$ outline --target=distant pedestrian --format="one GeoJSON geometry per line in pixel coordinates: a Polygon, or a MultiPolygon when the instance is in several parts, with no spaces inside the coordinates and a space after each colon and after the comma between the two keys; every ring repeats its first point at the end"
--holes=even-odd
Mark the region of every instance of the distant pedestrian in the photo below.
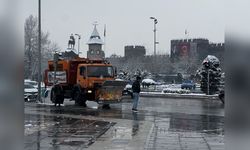
{"type": "Polygon", "coordinates": [[[133,95],[133,105],[132,110],[134,111],[138,111],[137,108],[139,100],[139,94],[141,90],[140,85],[141,77],[137,76],[136,79],[132,85],[133,95]]]}
{"type": "Polygon", "coordinates": [[[62,85],[57,82],[59,81],[56,81],[56,83],[53,88],[52,93],[53,91],[52,98],[54,102],[54,104],[56,107],[58,103],[60,107],[61,104],[63,104],[64,100],[64,93],[62,85]]]}

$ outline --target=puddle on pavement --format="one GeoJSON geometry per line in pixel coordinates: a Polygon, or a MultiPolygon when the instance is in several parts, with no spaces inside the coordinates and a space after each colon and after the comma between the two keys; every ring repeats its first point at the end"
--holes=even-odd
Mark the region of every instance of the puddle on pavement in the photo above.
{"type": "Polygon", "coordinates": [[[58,147],[66,150],[68,146],[77,148],[83,147],[87,147],[94,142],[100,136],[106,132],[110,127],[114,125],[114,123],[110,122],[90,120],[84,119],[76,119],[64,117],[56,117],[41,115],[35,115],[25,114],[25,149],[48,149],[58,147]]]}

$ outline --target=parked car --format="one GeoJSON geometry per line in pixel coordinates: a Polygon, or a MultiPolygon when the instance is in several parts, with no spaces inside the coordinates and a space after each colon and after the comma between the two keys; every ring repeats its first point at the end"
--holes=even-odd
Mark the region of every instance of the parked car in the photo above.
{"type": "Polygon", "coordinates": [[[191,89],[189,90],[194,89],[196,88],[196,87],[195,83],[191,80],[185,80],[181,85],[181,89],[191,89]]]}
{"type": "MultiPolygon", "coordinates": [[[[28,79],[25,79],[24,82],[25,83],[33,85],[34,87],[38,89],[38,83],[39,82],[28,79]]],[[[45,85],[42,81],[41,84],[41,88],[45,88],[45,85]]]]}
{"type": "Polygon", "coordinates": [[[36,88],[38,87],[38,82],[28,79],[25,79],[24,82],[25,84],[29,84],[36,88]]]}
{"type": "Polygon", "coordinates": [[[36,100],[37,98],[38,93],[38,89],[33,86],[33,85],[26,83],[24,85],[24,101],[28,101],[27,102],[36,100]]]}

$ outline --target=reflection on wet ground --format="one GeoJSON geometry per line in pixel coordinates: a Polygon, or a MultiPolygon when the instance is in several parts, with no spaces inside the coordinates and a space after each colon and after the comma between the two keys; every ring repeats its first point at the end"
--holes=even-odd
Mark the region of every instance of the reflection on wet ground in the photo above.
{"type": "MultiPolygon", "coordinates": [[[[54,114],[67,114],[85,116],[92,116],[106,118],[127,119],[132,120],[145,121],[154,121],[155,118],[169,118],[169,130],[181,130],[203,132],[210,131],[219,132],[223,132],[224,120],[224,116],[218,116],[203,114],[191,114],[180,112],[159,112],[159,109],[152,111],[142,110],[137,113],[133,113],[129,108],[130,103],[124,103],[123,106],[119,105],[113,105],[111,110],[104,110],[100,108],[98,109],[94,109],[90,107],[88,108],[84,108],[77,106],[71,105],[67,105],[61,108],[52,106],[47,106],[41,105],[36,108],[38,112],[48,112],[54,114]]],[[[184,109],[185,106],[180,106],[184,109]]],[[[206,109],[212,109],[211,107],[206,109]]]]}
{"type": "Polygon", "coordinates": [[[64,117],[40,115],[35,115],[25,114],[25,149],[37,150],[44,149],[70,149],[74,148],[74,149],[82,147],[87,147],[94,142],[96,138],[97,138],[107,131],[114,123],[84,119],[76,119],[64,117]]]}
{"type": "MultiPolygon", "coordinates": [[[[131,103],[113,104],[110,110],[104,110],[98,107],[97,103],[88,102],[88,108],[83,108],[75,105],[71,102],[66,101],[65,106],[60,107],[56,107],[49,105],[38,105],[30,103],[26,105],[25,131],[26,135],[26,149],[37,149],[38,145],[41,147],[47,146],[62,150],[67,147],[74,149],[81,147],[87,147],[96,140],[100,143],[110,140],[110,146],[106,145],[105,149],[130,149],[125,147],[131,144],[131,140],[135,138],[139,138],[143,140],[141,145],[138,142],[133,145],[139,149],[170,149],[223,149],[224,144],[223,140],[224,136],[224,110],[219,101],[211,101],[183,99],[141,98],[138,114],[131,111],[131,103]],[[61,117],[65,115],[78,116],[74,119],[69,117],[61,117]],[[150,130],[144,127],[150,123],[150,130]],[[38,115],[39,114],[55,115],[54,116],[38,115]],[[112,127],[114,123],[110,123],[110,121],[118,123],[112,127]],[[83,119],[90,116],[93,119],[83,119]],[[95,139],[105,133],[100,139],[95,139]],[[108,133],[105,132],[109,129],[108,133]],[[142,146],[138,148],[138,145],[142,146]]],[[[96,149],[95,145],[92,146],[96,149]]]]}

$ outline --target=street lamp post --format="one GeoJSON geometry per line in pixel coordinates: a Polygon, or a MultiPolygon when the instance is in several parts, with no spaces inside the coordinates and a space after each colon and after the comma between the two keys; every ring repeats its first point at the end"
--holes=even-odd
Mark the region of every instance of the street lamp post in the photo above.
{"type": "Polygon", "coordinates": [[[210,86],[210,69],[208,69],[207,76],[207,95],[210,95],[210,88],[209,90],[210,86]]]}
{"type": "Polygon", "coordinates": [[[78,54],[79,56],[80,46],[80,42],[81,36],[79,34],[75,34],[77,37],[78,35],[78,54]]]}
{"type": "Polygon", "coordinates": [[[154,56],[156,56],[156,44],[158,44],[158,42],[156,40],[156,25],[158,22],[158,20],[154,17],[150,17],[150,20],[151,18],[154,22],[153,21],[154,25],[154,31],[153,29],[154,35],[154,56]]]}
{"type": "Polygon", "coordinates": [[[41,0],[38,0],[38,101],[42,102],[41,101],[41,0]]]}
{"type": "Polygon", "coordinates": [[[56,51],[55,53],[54,56],[53,60],[54,58],[54,83],[53,81],[54,87],[57,83],[56,77],[57,69],[57,64],[59,59],[59,55],[56,51]]]}

